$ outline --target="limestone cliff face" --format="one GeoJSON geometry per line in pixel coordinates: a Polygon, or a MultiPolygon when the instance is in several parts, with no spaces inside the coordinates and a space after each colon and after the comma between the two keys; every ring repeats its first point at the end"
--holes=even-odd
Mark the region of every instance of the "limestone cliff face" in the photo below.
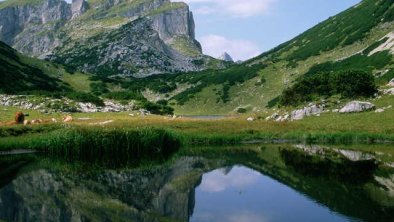
{"type": "Polygon", "coordinates": [[[73,0],[72,3],[71,10],[72,8],[72,18],[75,18],[81,15],[88,10],[88,5],[86,1],[84,0],[73,0]]]}
{"type": "Polygon", "coordinates": [[[74,0],[69,4],[63,0],[40,0],[33,3],[13,4],[8,0],[0,4],[0,40],[12,46],[26,55],[52,59],[58,61],[66,61],[65,64],[83,71],[96,72],[103,72],[101,68],[93,68],[99,66],[111,67],[104,75],[131,75],[141,77],[152,74],[185,71],[196,71],[206,68],[204,62],[207,58],[202,55],[200,44],[195,40],[194,23],[193,16],[186,4],[177,2],[173,3],[168,0],[98,0],[90,3],[85,0],[74,0]],[[119,32],[126,27],[140,27],[140,29],[126,35],[119,32]],[[143,49],[151,49],[152,53],[147,54],[145,50],[135,50],[130,46],[138,44],[143,49]],[[110,47],[105,44],[101,46],[96,43],[108,43],[122,35],[123,39],[113,42],[110,47]],[[81,46],[89,56],[81,55],[81,46]],[[136,61],[124,60],[119,57],[129,57],[136,61]],[[140,26],[141,20],[145,21],[144,26],[140,26]],[[127,65],[118,65],[126,61],[127,65]],[[115,50],[117,55],[109,51],[115,50]],[[78,60],[78,64],[71,62],[78,60]]]}
{"type": "Polygon", "coordinates": [[[59,0],[47,0],[37,4],[14,5],[0,9],[0,40],[12,46],[23,53],[34,56],[39,56],[48,53],[54,46],[59,45],[59,39],[53,30],[58,30],[64,21],[70,19],[72,16],[71,7],[66,2],[59,0]]]}
{"type": "Polygon", "coordinates": [[[177,36],[183,35],[188,37],[189,39],[194,40],[195,36],[195,26],[192,12],[190,12],[188,7],[185,3],[185,5],[173,10],[158,14],[153,17],[153,28],[158,32],[161,39],[166,42],[172,39],[177,36]]]}

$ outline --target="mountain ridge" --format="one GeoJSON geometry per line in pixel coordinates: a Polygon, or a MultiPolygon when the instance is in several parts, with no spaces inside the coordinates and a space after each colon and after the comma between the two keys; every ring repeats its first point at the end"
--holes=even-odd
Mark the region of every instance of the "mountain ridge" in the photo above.
{"type": "MultiPolygon", "coordinates": [[[[129,47],[126,41],[119,41],[120,45],[113,45],[113,47],[122,48],[127,51],[135,51],[135,53],[127,55],[131,68],[122,65],[121,69],[105,75],[129,75],[141,77],[154,74],[174,72],[195,71],[204,69],[215,63],[214,59],[203,55],[201,46],[195,39],[195,27],[193,15],[187,4],[168,0],[98,0],[94,1],[74,0],[71,5],[62,0],[31,0],[27,2],[20,1],[12,2],[8,0],[0,4],[0,40],[29,56],[64,61],[63,54],[67,51],[67,56],[75,59],[79,58],[78,44],[83,41],[86,51],[93,47],[95,42],[89,42],[85,40],[110,41],[108,33],[115,32],[128,24],[138,26],[133,23],[145,19],[145,26],[135,32],[137,37],[157,35],[159,38],[140,38],[133,41],[142,43],[143,49],[129,47]],[[149,60],[156,59],[149,54],[144,54],[146,47],[164,52],[162,56],[169,64],[156,63],[153,67],[149,60]],[[140,68],[131,59],[136,57],[145,62],[140,68]],[[139,71],[135,73],[135,65],[139,71]],[[168,66],[176,67],[170,70],[168,66]],[[70,54],[75,48],[76,52],[70,54]]],[[[93,64],[79,64],[63,63],[65,65],[74,67],[79,70],[87,72],[98,72],[92,67],[99,66],[115,66],[126,58],[110,59],[104,55],[105,59],[93,58],[97,61],[93,64]]],[[[97,51],[89,53],[102,55],[106,52],[97,51]]]]}

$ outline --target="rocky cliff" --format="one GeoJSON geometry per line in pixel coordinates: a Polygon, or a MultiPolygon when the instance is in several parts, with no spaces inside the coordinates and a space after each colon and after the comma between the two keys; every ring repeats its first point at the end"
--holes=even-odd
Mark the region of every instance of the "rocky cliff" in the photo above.
{"type": "Polygon", "coordinates": [[[63,0],[40,0],[18,1],[8,0],[0,4],[0,40],[27,55],[54,60],[83,71],[96,72],[106,75],[130,75],[142,77],[148,75],[160,73],[187,71],[197,71],[205,68],[210,59],[202,55],[200,44],[195,40],[193,15],[186,4],[178,2],[173,3],[168,0],[100,0],[88,2],[84,0],[74,0],[69,4],[63,0]]]}

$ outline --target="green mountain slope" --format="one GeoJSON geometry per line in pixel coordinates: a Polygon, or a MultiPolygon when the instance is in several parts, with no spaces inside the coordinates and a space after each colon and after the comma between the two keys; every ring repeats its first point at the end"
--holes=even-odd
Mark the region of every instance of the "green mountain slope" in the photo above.
{"type": "Polygon", "coordinates": [[[21,55],[15,50],[0,41],[0,93],[25,93],[33,91],[44,91],[53,92],[66,91],[71,90],[69,86],[54,76],[60,73],[58,72],[64,73],[64,71],[59,68],[57,68],[51,64],[38,60],[29,58],[21,55]]]}
{"type": "MultiPolygon", "coordinates": [[[[173,101],[176,105],[176,112],[186,114],[211,114],[235,112],[239,109],[243,110],[260,112],[266,110],[267,106],[276,104],[281,93],[300,81],[305,74],[311,75],[321,72],[334,72],[350,70],[363,70],[374,75],[378,84],[384,84],[394,77],[394,67],[391,44],[394,39],[394,0],[365,0],[357,5],[321,23],[291,40],[259,56],[244,63],[245,73],[253,66],[261,66],[253,75],[242,76],[242,81],[237,81],[233,84],[215,82],[209,83],[203,83],[204,87],[199,86],[190,82],[188,91],[194,91],[187,95],[187,99],[180,100],[179,96],[175,96],[173,101]],[[217,92],[223,90],[227,91],[227,101],[222,100],[217,92]]],[[[206,71],[201,75],[207,75],[206,71]]],[[[212,76],[216,75],[212,72],[212,76]]]]}

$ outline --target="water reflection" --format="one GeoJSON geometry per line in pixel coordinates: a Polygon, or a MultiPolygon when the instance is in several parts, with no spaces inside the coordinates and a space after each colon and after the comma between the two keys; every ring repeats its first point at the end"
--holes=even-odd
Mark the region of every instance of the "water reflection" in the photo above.
{"type": "Polygon", "coordinates": [[[298,221],[349,221],[350,219],[344,216],[331,212],[328,208],[317,204],[303,195],[294,191],[293,189],[255,171],[242,166],[235,166],[227,175],[223,174],[221,170],[215,170],[203,176],[202,183],[196,190],[196,204],[193,215],[191,219],[192,222],[202,222],[209,221],[213,222],[232,221],[242,222],[251,221],[261,222],[272,221],[292,221],[296,219],[298,221]]]}
{"type": "Polygon", "coordinates": [[[243,189],[255,185],[259,178],[260,174],[254,171],[246,173],[244,169],[237,167],[231,167],[229,168],[225,168],[218,170],[216,170],[210,173],[203,175],[202,182],[199,187],[203,192],[210,193],[224,192],[225,190],[234,189],[240,190],[241,193],[243,189]]]}
{"type": "Polygon", "coordinates": [[[309,149],[302,149],[281,145],[264,145],[263,147],[253,146],[240,149],[198,148],[191,154],[180,156],[168,162],[145,165],[135,168],[120,168],[116,169],[102,168],[97,169],[71,162],[36,156],[0,158],[0,221],[139,221],[146,222],[165,221],[238,221],[353,221],[391,221],[394,216],[394,171],[382,164],[378,166],[375,161],[363,159],[356,161],[343,158],[343,153],[333,152],[308,152],[309,149]],[[349,182],[344,177],[354,178],[349,182]]]}

